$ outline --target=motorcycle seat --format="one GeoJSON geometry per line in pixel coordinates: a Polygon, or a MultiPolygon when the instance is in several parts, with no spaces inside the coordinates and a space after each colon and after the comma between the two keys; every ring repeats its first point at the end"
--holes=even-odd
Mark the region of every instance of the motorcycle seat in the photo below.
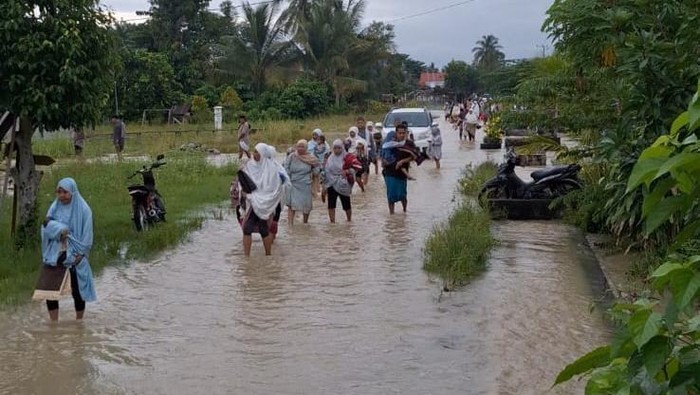
{"type": "Polygon", "coordinates": [[[567,168],[568,170],[568,166],[558,166],[550,168],[549,168],[532,172],[531,177],[535,180],[540,180],[547,177],[561,173],[563,173],[567,168]]]}

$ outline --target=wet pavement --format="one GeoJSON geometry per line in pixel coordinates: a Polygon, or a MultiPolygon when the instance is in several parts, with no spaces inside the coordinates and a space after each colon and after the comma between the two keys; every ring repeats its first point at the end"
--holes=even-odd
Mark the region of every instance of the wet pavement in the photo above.
{"type": "Polygon", "coordinates": [[[115,265],[104,270],[96,282],[99,301],[88,306],[85,322],[74,322],[71,301],[62,302],[61,323],[49,324],[42,304],[33,303],[10,312],[0,312],[0,394],[494,394],[582,393],[580,386],[549,389],[557,373],[570,361],[607,340],[610,332],[599,310],[589,314],[590,305],[603,295],[602,277],[580,231],[559,222],[495,222],[491,230],[500,242],[491,255],[488,271],[460,290],[442,294],[440,281],[422,272],[422,246],[433,225],[446,218],[457,203],[456,184],[464,165],[489,159],[500,162],[503,152],[479,150],[475,144],[460,144],[448,125],[442,124],[445,158],[439,171],[429,162],[411,170],[418,180],[409,184],[409,214],[388,215],[382,179],[372,176],[367,192],[353,195],[353,223],[329,224],[321,201],[316,202],[310,224],[287,227],[284,213],[272,258],[263,256],[261,241],[255,238],[252,258],[243,257],[240,230],[233,215],[208,222],[185,243],[151,261],[115,265]]]}

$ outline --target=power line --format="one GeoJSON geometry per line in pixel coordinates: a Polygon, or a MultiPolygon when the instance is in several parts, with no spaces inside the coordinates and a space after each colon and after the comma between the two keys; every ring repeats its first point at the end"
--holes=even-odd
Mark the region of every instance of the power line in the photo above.
{"type": "Polygon", "coordinates": [[[405,16],[393,19],[387,21],[387,23],[392,23],[405,20],[434,13],[456,7],[475,1],[476,0],[467,0],[459,2],[440,7],[432,9],[418,13],[405,16]]]}

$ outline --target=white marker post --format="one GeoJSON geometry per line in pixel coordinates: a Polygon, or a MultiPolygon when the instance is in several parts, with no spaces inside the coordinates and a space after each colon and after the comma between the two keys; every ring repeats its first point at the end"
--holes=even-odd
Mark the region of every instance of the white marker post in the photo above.
{"type": "Polygon", "coordinates": [[[222,112],[222,106],[215,106],[214,109],[214,127],[216,131],[222,130],[223,119],[222,112]]]}

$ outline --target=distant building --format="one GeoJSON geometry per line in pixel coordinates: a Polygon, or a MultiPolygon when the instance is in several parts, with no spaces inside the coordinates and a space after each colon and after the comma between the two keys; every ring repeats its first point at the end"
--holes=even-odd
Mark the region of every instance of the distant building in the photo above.
{"type": "Polygon", "coordinates": [[[419,85],[420,88],[430,88],[432,89],[438,87],[443,88],[445,85],[445,77],[444,73],[438,72],[431,73],[429,72],[424,72],[420,74],[419,85]]]}

